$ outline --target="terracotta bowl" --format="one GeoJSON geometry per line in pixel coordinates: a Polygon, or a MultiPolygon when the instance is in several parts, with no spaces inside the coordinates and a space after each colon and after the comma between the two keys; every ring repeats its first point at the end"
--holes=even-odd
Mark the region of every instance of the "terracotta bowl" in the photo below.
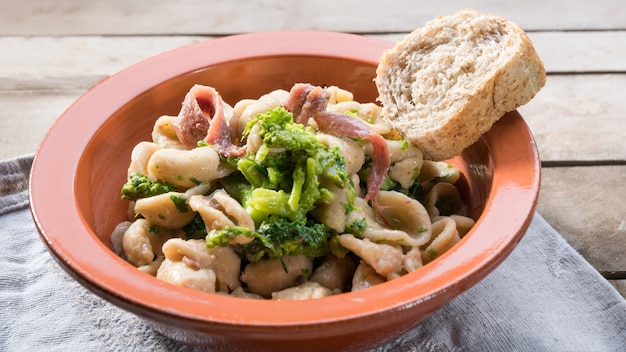
{"type": "Polygon", "coordinates": [[[478,142],[450,161],[462,171],[462,193],[470,205],[477,225],[454,248],[418,271],[370,289],[309,301],[261,301],[206,294],[166,283],[139,271],[115,255],[110,248],[110,234],[115,225],[125,218],[127,204],[120,199],[120,187],[124,183],[132,147],[141,140],[148,140],[154,120],[164,114],[177,114],[185,94],[194,83],[214,86],[227,102],[233,103],[242,98],[255,98],[277,88],[289,89],[295,82],[309,82],[316,85],[336,85],[354,92],[356,100],[364,102],[376,101],[377,93],[373,80],[380,53],[394,44],[381,40],[339,33],[286,31],[240,35],[202,42],[164,53],[134,65],[103,81],[70,106],[53,126],[39,148],[33,165],[30,183],[31,211],[42,238],[59,264],[84,286],[106,300],[143,318],[161,332],[184,343],[207,346],[215,350],[344,350],[361,350],[383,344],[416,326],[444,304],[477,283],[505,259],[522,237],[534,213],[540,180],[540,163],[535,143],[527,126],[517,112],[508,113],[478,142]]]}

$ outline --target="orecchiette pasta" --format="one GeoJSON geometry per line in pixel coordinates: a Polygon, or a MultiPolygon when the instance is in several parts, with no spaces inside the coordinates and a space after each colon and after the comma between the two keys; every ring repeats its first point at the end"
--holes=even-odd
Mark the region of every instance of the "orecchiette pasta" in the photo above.
{"type": "Polygon", "coordinates": [[[401,245],[413,247],[418,247],[427,242],[431,235],[431,223],[427,212],[423,205],[416,200],[396,191],[381,191],[378,198],[378,202],[383,208],[383,214],[393,228],[407,234],[407,237],[403,236],[396,239],[392,238],[386,240],[390,242],[395,242],[401,245]]]}
{"type": "Polygon", "coordinates": [[[161,147],[165,148],[180,149],[184,149],[183,144],[179,141],[174,128],[173,124],[176,118],[175,116],[163,115],[155,122],[152,133],[152,139],[154,143],[161,147]]]}
{"type": "Polygon", "coordinates": [[[195,148],[191,150],[185,150],[162,148],[153,153],[148,162],[147,171],[150,176],[163,181],[174,184],[180,187],[191,187],[203,182],[210,182],[228,175],[232,171],[222,163],[218,154],[212,148],[195,148]]]}
{"type": "Polygon", "coordinates": [[[160,149],[160,147],[158,144],[151,142],[139,142],[133,149],[131,156],[131,161],[130,165],[128,169],[128,176],[135,174],[147,174],[148,162],[153,153],[160,149]]]}
{"type": "Polygon", "coordinates": [[[221,291],[229,292],[241,285],[239,280],[240,266],[240,259],[229,247],[219,247],[208,249],[203,240],[184,240],[177,238],[173,238],[163,244],[163,252],[166,259],[175,262],[182,262],[191,269],[198,270],[212,270],[216,278],[216,287],[221,291]]]}
{"type": "Polygon", "coordinates": [[[316,282],[320,285],[334,291],[343,292],[350,286],[348,284],[355,270],[356,265],[352,259],[348,257],[340,258],[333,256],[329,256],[322,260],[313,273],[308,281],[316,282]]]}
{"type": "Polygon", "coordinates": [[[349,196],[346,190],[332,184],[327,185],[327,187],[334,195],[333,199],[328,204],[321,204],[311,211],[311,215],[320,222],[338,232],[342,232],[345,228],[346,220],[346,216],[344,206],[348,201],[349,196]]]}
{"type": "Polygon", "coordinates": [[[175,229],[183,227],[192,220],[195,214],[189,210],[186,204],[186,196],[184,193],[172,192],[140,199],[136,201],[134,209],[135,213],[141,216],[153,225],[168,229],[175,229]]]}
{"type": "Polygon", "coordinates": [[[255,99],[240,100],[230,107],[214,88],[196,85],[188,93],[178,116],[161,116],[154,122],[150,141],[139,142],[132,151],[127,183],[122,188],[123,198],[129,200],[129,219],[119,224],[111,235],[112,249],[121,257],[140,270],[172,284],[210,293],[253,299],[296,300],[315,299],[345,292],[363,290],[418,270],[454,246],[475,225],[455,184],[461,176],[458,169],[447,163],[424,160],[420,150],[403,139],[385,120],[380,105],[355,101],[352,93],[338,87],[318,87],[297,83],[291,90],[275,90],[255,99]]]}
{"type": "Polygon", "coordinates": [[[139,219],[132,223],[124,233],[122,239],[122,244],[124,252],[128,261],[138,267],[150,264],[156,259],[156,251],[161,251],[158,241],[155,241],[155,233],[150,231],[150,223],[144,219],[139,219]]]}
{"type": "Polygon", "coordinates": [[[387,278],[387,280],[393,279],[399,277],[402,271],[402,264],[403,250],[399,245],[395,245],[373,242],[367,238],[363,239],[357,239],[351,234],[343,234],[339,236],[339,243],[353,252],[372,267],[380,275],[387,278]]]}
{"type": "Polygon", "coordinates": [[[305,281],[311,273],[313,265],[311,260],[304,255],[286,256],[281,259],[275,258],[248,264],[243,272],[241,276],[241,280],[246,283],[250,292],[258,294],[264,297],[271,297],[272,293],[294,286],[305,281]]]}
{"type": "Polygon", "coordinates": [[[321,133],[317,135],[317,139],[323,144],[331,148],[337,147],[340,153],[344,156],[344,160],[346,164],[346,172],[350,175],[356,174],[362,167],[365,161],[365,154],[363,149],[356,141],[348,139],[336,137],[328,134],[321,133]]]}
{"type": "Polygon", "coordinates": [[[436,162],[425,160],[420,170],[419,175],[420,185],[424,192],[428,192],[435,185],[439,183],[444,183],[455,184],[460,176],[459,170],[444,162],[436,162]]]}
{"type": "Polygon", "coordinates": [[[352,291],[357,291],[375,286],[383,283],[387,281],[386,278],[380,275],[368,264],[365,261],[361,260],[354,273],[352,281],[352,291]]]}
{"type": "Polygon", "coordinates": [[[297,286],[287,288],[283,290],[272,293],[272,300],[303,300],[307,299],[320,298],[334,294],[330,289],[323,286],[316,282],[306,282],[297,286]]]}
{"type": "Polygon", "coordinates": [[[175,285],[190,288],[195,290],[202,291],[209,293],[215,293],[216,291],[215,287],[216,281],[215,273],[209,269],[195,269],[188,266],[183,262],[172,261],[168,259],[165,259],[160,266],[156,275],[157,278],[175,285]]]}
{"type": "Polygon", "coordinates": [[[433,239],[428,245],[422,253],[422,261],[426,263],[430,262],[449,249],[461,240],[458,232],[456,229],[456,225],[454,220],[448,217],[444,217],[433,223],[433,239]]]}
{"type": "Polygon", "coordinates": [[[431,217],[443,215],[461,214],[462,215],[466,214],[467,210],[465,204],[461,198],[457,188],[453,185],[448,183],[438,183],[433,186],[424,199],[426,209],[431,217]]]}
{"type": "Polygon", "coordinates": [[[361,237],[376,242],[391,242],[406,246],[418,246],[430,239],[430,230],[431,226],[429,217],[424,218],[425,211],[422,211],[423,206],[417,202],[419,204],[410,203],[406,205],[400,202],[407,200],[400,194],[381,192],[379,196],[379,201],[383,207],[383,213],[389,221],[393,221],[392,225],[401,225],[401,228],[381,223],[377,219],[373,209],[361,198],[355,199],[355,205],[358,209],[352,212],[348,215],[347,222],[352,223],[361,220],[365,227],[360,234],[361,237]],[[392,201],[401,199],[401,201],[391,205],[392,201]],[[401,218],[396,217],[395,213],[402,213],[401,218]],[[418,218],[410,218],[411,215],[420,217],[418,218]],[[402,212],[407,209],[407,214],[402,212]]]}
{"type": "Polygon", "coordinates": [[[470,229],[474,226],[475,222],[473,219],[467,216],[453,214],[449,216],[449,217],[454,220],[456,224],[456,228],[459,233],[460,237],[462,237],[469,232],[470,229]]]}
{"type": "Polygon", "coordinates": [[[245,128],[245,127],[257,114],[266,112],[270,109],[284,105],[289,95],[289,92],[282,90],[276,90],[262,96],[258,100],[250,99],[245,99],[238,102],[233,108],[232,116],[229,121],[229,128],[231,135],[234,139],[240,139],[245,128]]]}

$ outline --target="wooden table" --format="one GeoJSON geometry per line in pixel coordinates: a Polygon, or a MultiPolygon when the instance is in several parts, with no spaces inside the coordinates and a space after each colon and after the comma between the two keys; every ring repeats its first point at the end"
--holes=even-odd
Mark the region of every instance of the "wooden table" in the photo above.
{"type": "Polygon", "coordinates": [[[626,297],[626,66],[626,4],[623,0],[567,1],[444,1],[436,2],[355,0],[343,1],[317,0],[312,2],[271,0],[259,1],[134,1],[33,0],[4,2],[0,17],[0,160],[33,153],[53,122],[74,100],[99,81],[131,64],[160,52],[191,43],[225,35],[253,31],[311,29],[349,32],[397,41],[410,31],[439,14],[449,14],[467,7],[504,16],[519,23],[528,32],[548,71],[547,84],[532,102],[520,109],[536,138],[542,159],[543,175],[538,211],[577,250],[626,297]]]}

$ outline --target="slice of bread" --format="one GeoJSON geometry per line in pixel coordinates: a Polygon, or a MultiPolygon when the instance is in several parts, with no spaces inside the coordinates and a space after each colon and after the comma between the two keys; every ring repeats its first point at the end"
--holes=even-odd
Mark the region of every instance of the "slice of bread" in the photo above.
{"type": "Polygon", "coordinates": [[[516,24],[502,17],[467,9],[449,16],[439,16],[409,34],[393,48],[385,51],[380,60],[375,81],[379,92],[385,118],[403,137],[423,151],[425,158],[432,160],[444,160],[455,156],[480,138],[503,115],[530,101],[545,84],[545,69],[526,33],[516,24]]]}

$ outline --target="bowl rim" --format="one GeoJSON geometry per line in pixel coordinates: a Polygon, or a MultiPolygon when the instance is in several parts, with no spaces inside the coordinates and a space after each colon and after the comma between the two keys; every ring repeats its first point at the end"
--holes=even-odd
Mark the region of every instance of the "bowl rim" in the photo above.
{"type": "MultiPolygon", "coordinates": [[[[394,43],[380,39],[345,33],[318,31],[279,31],[242,34],[199,42],[165,52],[137,63],[107,78],[81,96],[57,119],[40,145],[34,159],[29,182],[30,211],[41,237],[56,260],[77,280],[96,294],[124,308],[148,317],[166,316],[190,324],[208,324],[215,327],[254,326],[261,329],[277,326],[314,326],[403,310],[442,296],[452,298],[469,288],[471,279],[485,277],[510,253],[528,228],[537,202],[540,178],[539,156],[531,132],[517,111],[506,115],[484,137],[488,143],[495,142],[494,137],[500,133],[523,133],[528,135],[531,144],[516,147],[528,158],[515,164],[494,165],[493,184],[500,184],[499,191],[490,193],[483,213],[470,233],[463,238],[462,242],[420,270],[384,284],[364,290],[308,301],[267,301],[245,300],[246,310],[236,309],[243,299],[199,292],[165,283],[140,272],[118,257],[98,239],[76,207],[74,193],[75,171],[91,136],[105,120],[132,99],[163,81],[210,66],[234,60],[279,56],[316,56],[331,57],[377,65],[383,50],[391,48],[394,43]],[[102,254],[102,258],[95,258],[83,250],[87,247],[102,254]],[[491,235],[479,237],[470,235],[480,229],[491,235]],[[112,273],[102,264],[114,266],[120,270],[112,273]],[[215,50],[234,46],[239,50],[215,50]],[[444,273],[451,274],[454,279],[445,279],[444,273]],[[163,306],[164,300],[171,300],[171,305],[163,306]],[[504,169],[508,171],[509,178],[503,178],[504,169]],[[96,111],[86,118],[85,111],[96,111]],[[497,220],[502,217],[509,219],[506,223],[497,220]],[[211,57],[200,54],[211,52],[211,57]]],[[[499,160],[511,150],[491,149],[494,160],[499,160]]]]}

